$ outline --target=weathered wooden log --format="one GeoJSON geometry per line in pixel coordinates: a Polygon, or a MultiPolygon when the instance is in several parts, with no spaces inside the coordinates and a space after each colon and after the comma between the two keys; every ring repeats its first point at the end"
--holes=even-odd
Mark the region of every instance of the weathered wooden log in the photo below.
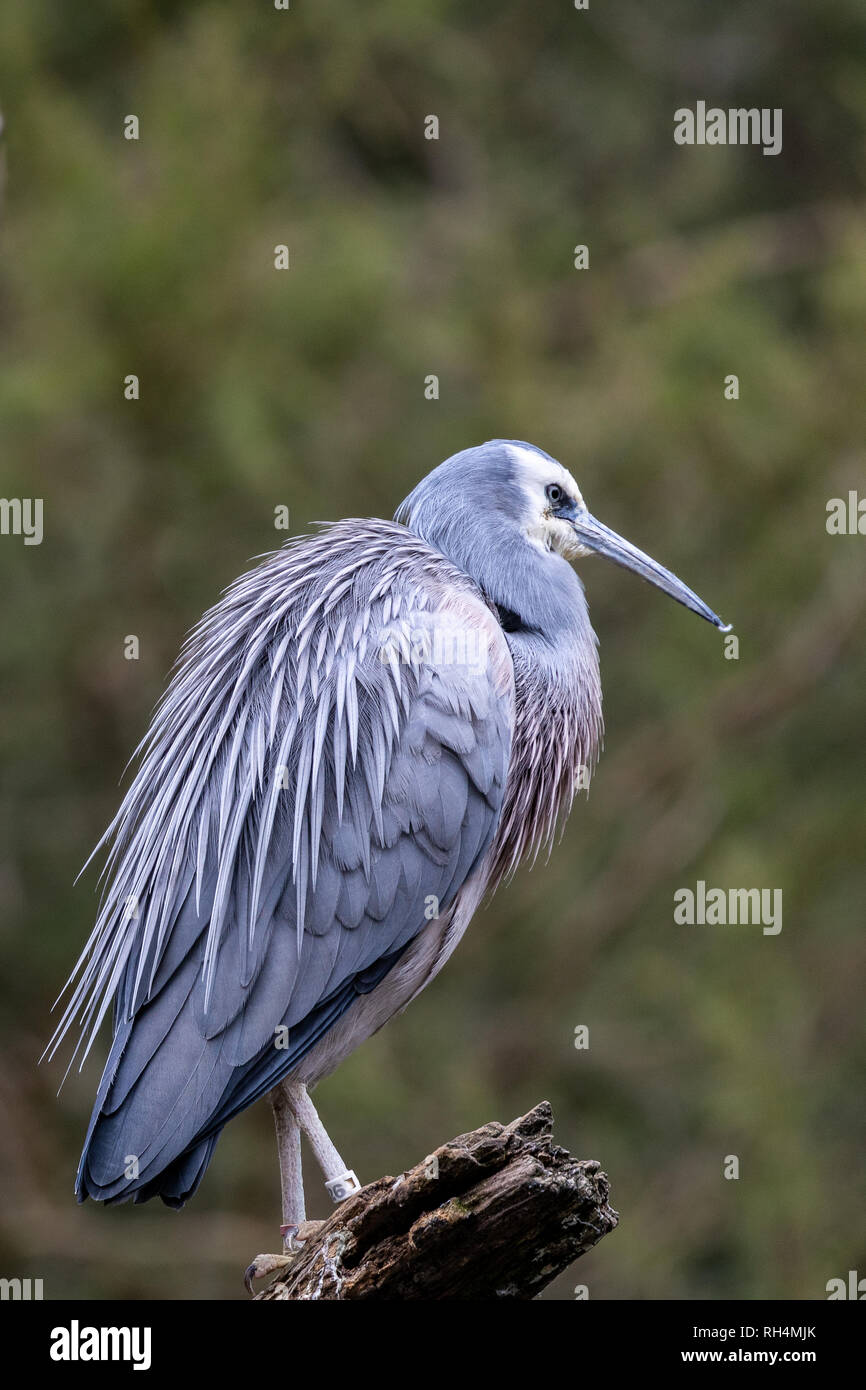
{"type": "Polygon", "coordinates": [[[543,1102],[508,1126],[493,1122],[445,1143],[425,1160],[396,1178],[382,1177],[348,1199],[309,1237],[295,1258],[256,1299],[263,1300],[443,1300],[532,1299],[561,1272],[617,1225],[618,1215],[608,1204],[609,1183],[597,1160],[577,1160],[552,1141],[553,1116],[549,1102],[543,1102]]]}

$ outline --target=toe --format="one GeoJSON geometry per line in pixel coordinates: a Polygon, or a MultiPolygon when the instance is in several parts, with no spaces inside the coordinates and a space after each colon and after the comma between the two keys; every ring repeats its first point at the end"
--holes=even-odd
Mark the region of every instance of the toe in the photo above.
{"type": "Polygon", "coordinates": [[[248,1293],[253,1294],[253,1282],[286,1267],[292,1263],[292,1257],[288,1255],[280,1255],[263,1253],[256,1256],[244,1273],[244,1283],[248,1293]]]}

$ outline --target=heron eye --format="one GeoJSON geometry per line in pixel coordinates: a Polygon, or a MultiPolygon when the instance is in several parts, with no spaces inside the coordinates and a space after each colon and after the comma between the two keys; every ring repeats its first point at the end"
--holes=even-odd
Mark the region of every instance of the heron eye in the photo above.
{"type": "Polygon", "coordinates": [[[565,495],[563,490],[558,484],[551,484],[546,487],[546,496],[549,502],[555,506],[559,505],[564,501],[565,495]]]}

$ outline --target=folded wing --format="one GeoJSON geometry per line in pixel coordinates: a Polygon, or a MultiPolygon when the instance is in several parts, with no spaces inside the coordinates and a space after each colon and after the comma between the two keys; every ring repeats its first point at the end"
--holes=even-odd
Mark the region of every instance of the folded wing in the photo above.
{"type": "Polygon", "coordinates": [[[513,720],[513,680],[508,650],[497,624],[471,582],[403,528],[386,522],[344,522],[315,537],[292,543],[237,583],[194,632],[145,743],[143,762],[112,828],[108,893],[61,1028],[80,1010],[91,1035],[113,1001],[114,1036],[79,1168],[78,1194],[112,1202],[158,1195],[180,1206],[199,1183],[222,1125],[292,1071],[362,995],[375,987],[480,866],[492,839],[504,795],[513,720]]]}

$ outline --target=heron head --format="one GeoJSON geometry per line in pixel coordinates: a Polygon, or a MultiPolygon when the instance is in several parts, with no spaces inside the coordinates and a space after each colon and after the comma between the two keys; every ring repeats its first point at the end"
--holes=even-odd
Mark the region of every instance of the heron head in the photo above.
{"type": "Polygon", "coordinates": [[[572,562],[595,552],[632,571],[720,629],[729,630],[719,617],[680,579],[591,515],[575,480],[562,464],[539,448],[522,441],[494,440],[454,455],[425,478],[399,508],[395,518],[444,551],[472,575],[480,567],[487,569],[481,584],[499,602],[497,590],[509,568],[526,575],[526,566],[521,567],[521,554],[551,561],[550,580],[555,588],[556,556],[572,562]]]}
{"type": "Polygon", "coordinates": [[[546,453],[530,445],[509,441],[509,448],[515,463],[516,475],[525,499],[524,525],[529,543],[557,552],[569,561],[596,553],[633,572],[723,631],[731,630],[703,601],[674,574],[591,515],[576,482],[568,470],[546,453]]]}

